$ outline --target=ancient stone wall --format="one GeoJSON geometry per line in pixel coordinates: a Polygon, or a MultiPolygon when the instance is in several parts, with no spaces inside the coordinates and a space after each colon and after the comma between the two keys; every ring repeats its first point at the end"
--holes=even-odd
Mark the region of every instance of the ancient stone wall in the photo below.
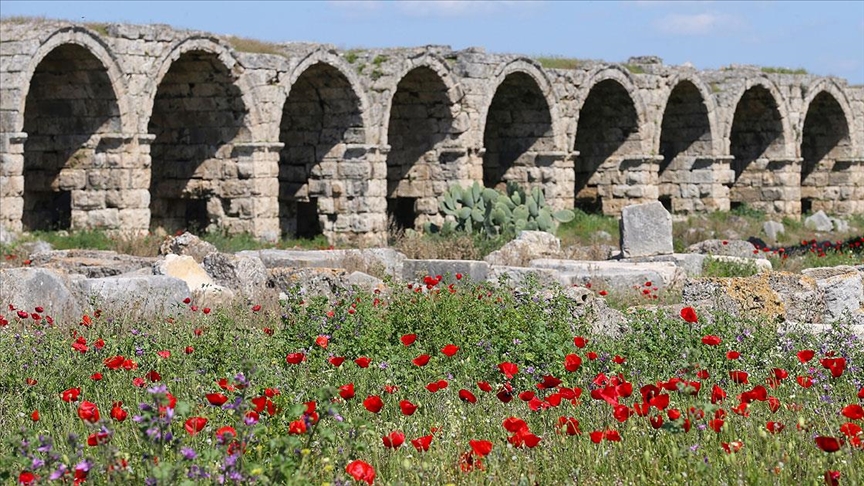
{"type": "Polygon", "coordinates": [[[667,66],[654,57],[632,58],[625,63],[574,62],[570,69],[550,69],[521,56],[488,54],[478,47],[455,52],[447,46],[349,51],[308,43],[270,44],[154,25],[84,25],[45,20],[0,22],[0,224],[12,230],[99,228],[138,231],[188,228],[248,232],[262,238],[324,235],[331,240],[380,245],[391,230],[442,221],[438,201],[450,185],[478,183],[497,188],[511,180],[527,187],[542,187],[550,204],[618,215],[627,204],[659,200],[676,214],[722,210],[744,203],[769,213],[796,216],[811,210],[847,214],[864,212],[864,87],[849,87],[843,79],[770,72],[750,65],[703,72],[687,66],[667,66]]]}

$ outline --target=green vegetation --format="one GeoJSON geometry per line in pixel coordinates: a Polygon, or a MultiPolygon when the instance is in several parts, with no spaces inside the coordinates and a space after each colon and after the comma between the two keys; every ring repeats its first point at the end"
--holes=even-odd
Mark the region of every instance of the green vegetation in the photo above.
{"type": "Polygon", "coordinates": [[[533,58],[543,67],[550,69],[559,69],[568,70],[577,69],[586,62],[580,59],[554,56],[542,56],[533,58]]]}
{"type": "Polygon", "coordinates": [[[191,302],[176,319],[140,321],[105,313],[53,324],[7,312],[0,327],[0,353],[5,357],[0,382],[1,482],[13,484],[54,474],[85,477],[88,484],[212,484],[221,475],[258,484],[344,484],[359,472],[347,466],[360,459],[375,472],[375,484],[566,484],[577,478],[580,484],[819,484],[826,472],[837,471],[843,484],[864,483],[864,457],[847,422],[856,422],[859,384],[855,370],[864,360],[864,345],[842,321],[821,335],[794,326],[780,333],[762,320],[715,315],[694,315],[694,324],[660,311],[641,311],[628,314],[626,338],[592,333],[593,317],[573,318],[573,301],[532,287],[518,292],[457,280],[451,287],[430,276],[421,286],[397,287],[388,295],[346,292],[337,301],[302,294],[295,288],[280,308],[241,307],[204,313],[191,302]],[[813,437],[844,439],[835,453],[828,444],[813,437]],[[422,437],[431,442],[423,453],[411,444],[422,437]],[[817,382],[810,388],[801,387],[802,379],[817,382]]]}
{"type": "Polygon", "coordinates": [[[109,24],[105,23],[85,23],[84,25],[87,27],[103,36],[109,36],[107,28],[109,24]]]}
{"type": "Polygon", "coordinates": [[[376,57],[372,59],[372,64],[377,67],[379,67],[384,63],[388,61],[388,56],[384,55],[376,55],[376,57]]]}
{"type": "Polygon", "coordinates": [[[232,36],[227,39],[229,43],[236,51],[251,53],[285,56],[284,53],[277,44],[242,37],[232,36]]]}
{"type": "Polygon", "coordinates": [[[771,74],[784,74],[801,75],[805,75],[809,73],[806,69],[802,68],[793,69],[780,67],[763,67],[760,69],[762,73],[771,74]]]}
{"type": "Polygon", "coordinates": [[[706,258],[703,265],[702,272],[702,277],[710,278],[711,277],[719,277],[723,278],[732,277],[747,277],[752,276],[758,273],[758,268],[754,262],[738,261],[734,261],[712,258],[706,258]]]}
{"type": "Polygon", "coordinates": [[[359,57],[359,52],[361,51],[354,49],[350,50],[349,50],[344,53],[344,58],[349,64],[353,64],[359,57]]]}
{"type": "Polygon", "coordinates": [[[644,74],[645,72],[644,68],[640,65],[634,64],[624,64],[624,66],[627,70],[633,74],[644,74]]]}

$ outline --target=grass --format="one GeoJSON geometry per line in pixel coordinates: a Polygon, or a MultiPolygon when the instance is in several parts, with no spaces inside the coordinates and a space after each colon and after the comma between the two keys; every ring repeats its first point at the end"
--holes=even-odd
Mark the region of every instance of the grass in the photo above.
{"type": "Polygon", "coordinates": [[[100,23],[91,22],[83,24],[87,27],[103,36],[109,36],[107,28],[109,24],[105,23],[100,23]]]}
{"type": "Polygon", "coordinates": [[[285,55],[281,48],[277,44],[243,37],[231,36],[227,38],[230,45],[237,51],[251,53],[275,55],[283,56],[285,55]]]}
{"type": "Polygon", "coordinates": [[[781,67],[761,67],[761,72],[768,74],[781,74],[804,75],[809,74],[807,70],[803,68],[798,68],[794,69],[781,67]]]}
{"type": "Polygon", "coordinates": [[[57,321],[54,326],[8,313],[0,331],[4,370],[0,377],[0,425],[3,429],[0,480],[11,485],[26,471],[44,478],[61,467],[88,463],[87,484],[208,484],[225,473],[239,481],[269,484],[345,484],[350,478],[345,466],[358,459],[372,466],[378,484],[820,484],[826,471],[839,471],[842,485],[864,483],[864,455],[848,441],[834,454],[818,449],[814,436],[841,437],[842,408],[856,403],[864,346],[842,322],[818,336],[795,327],[781,332],[756,320],[703,315],[695,325],[661,312],[639,311],[626,316],[631,332],[625,339],[589,333],[592,318],[574,318],[569,300],[534,288],[519,293],[465,282],[419,291],[401,286],[387,295],[345,292],[337,302],[292,292],[282,309],[256,312],[245,306],[203,314],[185,306],[179,319],[132,321],[121,315],[93,316],[89,326],[57,321]],[[846,370],[833,379],[824,363],[826,349],[845,358],[846,370]],[[405,435],[405,444],[395,450],[385,447],[381,438],[396,431],[405,435]],[[410,440],[432,435],[427,453],[416,451],[410,440]],[[777,402],[744,399],[759,386],[777,402]],[[481,458],[469,441],[489,441],[492,449],[481,458]],[[502,426],[511,417],[525,422],[521,435],[502,426]],[[384,407],[373,413],[362,403],[372,396],[380,398],[384,407]],[[503,362],[515,363],[519,370],[509,379],[498,368],[503,362]],[[538,388],[546,376],[562,379],[561,388],[538,388]],[[760,385],[776,375],[778,368],[790,375],[773,386],[760,385]],[[80,388],[78,401],[62,401],[62,391],[80,388]],[[116,355],[136,369],[109,369],[116,355]],[[748,384],[733,383],[732,371],[748,372],[748,384]],[[817,356],[802,364],[795,353],[810,349],[817,356]],[[410,416],[400,411],[402,399],[418,407],[410,416]],[[785,427],[777,435],[765,431],[769,420],[785,427]],[[812,389],[799,386],[796,375],[816,381],[812,389]],[[127,416],[122,422],[111,416],[115,403],[127,416]],[[558,417],[578,424],[571,436],[558,417]],[[422,353],[431,356],[425,367],[412,363],[422,353]],[[440,352],[448,343],[459,347],[451,357],[440,352]],[[649,406],[649,396],[659,396],[669,403],[649,406]],[[723,446],[740,442],[738,453],[725,453],[723,446]],[[702,344],[706,335],[717,336],[719,346],[702,344]],[[409,347],[399,338],[409,333],[418,337],[409,347]],[[644,404],[647,416],[634,414],[634,404],[644,404]],[[532,448],[516,439],[540,437],[532,448]],[[589,437],[595,431],[608,438],[595,444],[589,437]],[[335,356],[346,358],[338,368],[327,361],[335,356]],[[351,361],[363,357],[370,361],[365,369],[351,361]],[[576,347],[573,336],[585,337],[584,348],[576,347]],[[216,436],[225,426],[234,429],[231,435],[216,436]],[[479,383],[488,383],[492,392],[481,391],[479,383]],[[733,360],[726,356],[732,349],[741,355],[733,360]],[[103,444],[86,446],[88,437],[103,444]]]}
{"type": "Polygon", "coordinates": [[[644,68],[640,65],[636,64],[624,64],[623,66],[630,72],[633,74],[644,74],[645,72],[644,68]]]}
{"type": "Polygon", "coordinates": [[[749,262],[726,261],[712,258],[706,258],[703,265],[702,272],[702,277],[707,278],[711,278],[748,277],[758,274],[758,268],[755,263],[749,262]]]}
{"type": "Polygon", "coordinates": [[[576,69],[584,65],[586,61],[581,59],[555,56],[540,56],[534,58],[543,68],[569,70],[576,69]]]}
{"type": "Polygon", "coordinates": [[[598,240],[597,233],[602,231],[607,233],[612,236],[608,241],[612,244],[617,244],[620,238],[618,218],[594,213],[587,213],[579,209],[574,209],[575,217],[571,222],[560,224],[557,231],[557,235],[561,240],[563,246],[589,246],[604,241],[598,240]]]}

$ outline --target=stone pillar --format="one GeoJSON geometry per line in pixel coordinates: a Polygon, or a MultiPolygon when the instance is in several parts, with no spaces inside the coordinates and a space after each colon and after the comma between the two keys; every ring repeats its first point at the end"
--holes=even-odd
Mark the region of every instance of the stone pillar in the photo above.
{"type": "Polygon", "coordinates": [[[761,210],[768,214],[773,214],[800,217],[801,211],[801,158],[760,158],[751,162],[730,190],[730,198],[735,201],[744,202],[755,209],[761,210]]]}
{"type": "Polygon", "coordinates": [[[734,172],[730,166],[731,157],[696,156],[680,157],[674,167],[668,168],[663,174],[660,186],[660,194],[669,198],[672,212],[676,214],[689,214],[709,211],[726,211],[730,210],[729,187],[734,182],[734,172]]]}
{"type": "Polygon", "coordinates": [[[658,200],[659,194],[659,164],[663,160],[662,156],[641,155],[623,157],[616,163],[612,164],[613,159],[607,160],[595,173],[598,183],[598,194],[601,198],[603,214],[614,216],[620,215],[622,209],[627,205],[644,203],[658,200]]]}
{"type": "Polygon", "coordinates": [[[529,170],[528,188],[539,185],[543,190],[548,205],[555,209],[569,209],[574,206],[575,162],[578,152],[547,151],[536,154],[533,168],[529,170]]]}
{"type": "Polygon", "coordinates": [[[221,202],[223,214],[222,227],[232,234],[249,233],[258,238],[270,241],[277,241],[280,235],[278,194],[279,190],[278,174],[279,170],[279,153],[284,144],[280,142],[249,142],[245,143],[234,143],[232,147],[231,158],[236,163],[236,179],[224,176],[220,201],[215,198],[210,201],[221,202]]]}
{"type": "Polygon", "coordinates": [[[18,232],[22,230],[24,179],[23,175],[24,157],[24,144],[27,138],[27,133],[6,132],[8,133],[0,133],[0,225],[8,230],[18,232]]]}
{"type": "Polygon", "coordinates": [[[844,215],[861,214],[864,210],[864,158],[846,158],[833,161],[828,164],[820,164],[801,186],[801,197],[810,199],[812,212],[822,210],[829,214],[844,215]]]}
{"type": "Polygon", "coordinates": [[[344,150],[335,163],[335,174],[327,180],[311,181],[325,184],[318,193],[318,212],[320,224],[324,234],[331,243],[346,243],[358,245],[386,245],[387,237],[387,204],[386,200],[387,184],[386,156],[376,145],[358,144],[344,144],[344,150]]]}
{"type": "MultiPolygon", "coordinates": [[[[142,138],[138,134],[118,133],[105,133],[95,137],[82,148],[81,157],[72,158],[58,177],[58,186],[71,189],[71,229],[103,229],[110,232],[133,232],[139,234],[147,233],[149,222],[149,159],[141,159],[139,149],[142,138]]],[[[144,147],[149,147],[152,136],[144,135],[144,147]]]]}

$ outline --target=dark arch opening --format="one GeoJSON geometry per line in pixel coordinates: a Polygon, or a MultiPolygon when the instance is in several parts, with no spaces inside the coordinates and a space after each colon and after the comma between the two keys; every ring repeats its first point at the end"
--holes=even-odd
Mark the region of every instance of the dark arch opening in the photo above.
{"type": "Polygon", "coordinates": [[[661,175],[669,168],[678,157],[705,154],[711,154],[711,134],[707,108],[700,92],[696,86],[690,81],[681,81],[675,86],[668,99],[661,126],[660,153],[663,157],[659,171],[661,175]]]}
{"type": "Polygon", "coordinates": [[[151,229],[162,228],[168,231],[187,229],[202,231],[215,229],[224,215],[232,209],[223,206],[226,202],[221,199],[222,181],[237,179],[237,169],[232,160],[232,143],[245,135],[244,120],[247,113],[240,90],[234,83],[230,72],[215,54],[203,51],[190,51],[181,55],[171,66],[158,87],[147,131],[156,136],[151,146],[151,229]]]}
{"type": "Polygon", "coordinates": [[[360,105],[360,101],[347,78],[336,67],[323,63],[318,63],[305,70],[292,86],[284,107],[280,127],[280,139],[285,145],[280,153],[279,176],[279,213],[281,232],[286,236],[311,238],[322,233],[323,226],[318,209],[318,197],[333,197],[330,187],[323,183],[322,163],[333,166],[327,169],[333,169],[344,153],[344,144],[362,144],[366,140],[360,105]]]}
{"type": "Polygon", "coordinates": [[[387,215],[396,229],[414,228],[416,216],[415,202],[425,195],[424,187],[431,184],[426,166],[438,163],[436,154],[431,152],[447,139],[450,133],[453,120],[447,86],[435,71],[427,67],[419,67],[412,70],[400,80],[392,101],[388,124],[388,143],[391,147],[387,159],[387,215]]]}
{"type": "Polygon", "coordinates": [[[811,102],[808,108],[802,131],[801,152],[802,160],[801,179],[802,213],[810,212],[814,200],[825,199],[825,186],[831,184],[827,172],[836,168],[836,159],[850,156],[851,150],[851,143],[848,124],[843,110],[839,103],[829,92],[821,91],[811,102]],[[821,179],[816,173],[823,173],[821,179]]]}
{"type": "Polygon", "coordinates": [[[579,115],[574,149],[579,152],[575,165],[575,207],[588,212],[600,212],[602,208],[602,201],[596,184],[591,181],[593,175],[603,163],[612,158],[622,158],[628,155],[638,155],[641,147],[637,112],[632,99],[624,86],[614,80],[608,79],[598,83],[592,87],[579,115]]]}
{"type": "MultiPolygon", "coordinates": [[[[491,103],[487,116],[484,134],[483,179],[485,187],[496,188],[512,178],[508,173],[514,165],[534,166],[534,160],[521,160],[530,152],[547,151],[554,150],[554,137],[550,112],[548,104],[535,80],[529,74],[516,72],[508,75],[498,87],[491,103]]],[[[517,177],[517,182],[524,183],[523,177],[517,177]]]]}
{"type": "Polygon", "coordinates": [[[87,48],[74,44],[65,44],[56,48],[43,58],[34,72],[26,99],[23,129],[28,135],[24,145],[24,194],[22,223],[24,230],[53,230],[70,228],[73,199],[77,206],[86,206],[87,190],[90,189],[86,171],[93,166],[100,134],[120,132],[120,114],[116,96],[105,66],[87,48]]]}
{"type": "Polygon", "coordinates": [[[761,86],[755,86],[746,91],[736,106],[730,139],[730,151],[734,159],[732,163],[736,182],[754,160],[778,155],[782,153],[783,129],[780,113],[776,102],[768,89],[761,86]]]}

